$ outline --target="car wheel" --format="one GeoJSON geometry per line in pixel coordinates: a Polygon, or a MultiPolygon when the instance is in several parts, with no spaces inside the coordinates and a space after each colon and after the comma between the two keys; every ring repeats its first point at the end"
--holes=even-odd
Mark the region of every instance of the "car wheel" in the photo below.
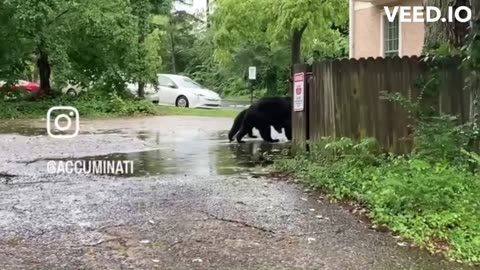
{"type": "Polygon", "coordinates": [[[71,88],[67,90],[66,94],[73,97],[77,96],[77,92],[72,88],[71,88]]]}
{"type": "Polygon", "coordinates": [[[189,107],[189,103],[187,98],[184,96],[180,96],[176,99],[176,103],[175,103],[177,107],[181,107],[185,108],[189,107]]]}

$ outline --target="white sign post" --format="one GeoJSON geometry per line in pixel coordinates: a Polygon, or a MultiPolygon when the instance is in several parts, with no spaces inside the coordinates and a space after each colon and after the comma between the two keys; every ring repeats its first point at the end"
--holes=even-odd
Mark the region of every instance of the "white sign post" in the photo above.
{"type": "Polygon", "coordinates": [[[253,104],[253,81],[256,80],[256,67],[254,66],[250,66],[248,72],[249,73],[248,76],[250,82],[249,86],[250,84],[251,100],[251,104],[253,104]]]}
{"type": "Polygon", "coordinates": [[[298,73],[294,74],[294,111],[303,111],[304,109],[304,102],[305,74],[303,73],[298,73]]]}
{"type": "Polygon", "coordinates": [[[256,80],[256,67],[254,66],[250,66],[249,69],[249,80],[256,80]]]}

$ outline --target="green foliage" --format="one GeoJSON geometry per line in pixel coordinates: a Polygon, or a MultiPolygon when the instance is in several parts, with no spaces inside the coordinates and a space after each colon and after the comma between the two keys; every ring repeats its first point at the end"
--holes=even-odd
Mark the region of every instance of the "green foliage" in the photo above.
{"type": "Polygon", "coordinates": [[[155,114],[155,105],[146,100],[140,100],[130,99],[114,93],[105,94],[102,92],[99,94],[94,91],[92,91],[82,96],[78,99],[71,101],[72,106],[76,108],[84,115],[88,117],[106,116],[110,115],[121,116],[150,115],[155,114]]]}
{"type": "Polygon", "coordinates": [[[5,86],[1,88],[0,89],[0,100],[10,101],[21,100],[29,100],[33,98],[33,96],[31,92],[22,90],[15,90],[5,86]]]}
{"type": "Polygon", "coordinates": [[[346,25],[347,11],[347,1],[304,1],[299,5],[294,1],[258,1],[248,0],[244,1],[218,0],[215,4],[215,11],[210,17],[211,27],[205,31],[197,32],[193,30],[179,31],[175,32],[176,41],[175,45],[180,48],[188,47],[174,58],[179,62],[177,71],[191,76],[203,84],[227,96],[249,94],[251,86],[257,94],[275,95],[286,94],[288,90],[290,66],[290,43],[291,31],[298,25],[305,23],[310,25],[305,33],[302,49],[308,60],[315,50],[318,54],[317,60],[324,58],[346,55],[347,41],[346,35],[333,27],[333,25],[342,26],[346,25]],[[257,66],[257,79],[254,85],[250,86],[247,81],[247,71],[249,66],[257,66]],[[189,62],[185,66],[181,64],[188,55],[189,62]],[[195,33],[196,39],[191,37],[188,33],[195,33]]]}
{"type": "Polygon", "coordinates": [[[237,117],[238,110],[218,109],[202,109],[180,108],[155,105],[149,101],[131,97],[133,96],[125,91],[112,91],[98,86],[86,92],[82,92],[78,97],[62,96],[58,96],[52,99],[43,99],[45,100],[32,99],[32,95],[25,91],[10,91],[3,89],[0,92],[0,119],[15,119],[44,118],[48,110],[54,106],[73,106],[78,110],[82,118],[110,117],[114,116],[119,117],[123,117],[153,115],[188,115],[199,116],[222,117],[237,117]],[[4,97],[10,97],[6,101],[4,97]]]}
{"type": "Polygon", "coordinates": [[[150,102],[145,100],[139,100],[133,99],[124,94],[111,93],[96,89],[90,91],[81,95],[77,98],[73,98],[68,96],[62,96],[52,99],[40,100],[18,99],[14,101],[0,101],[1,110],[0,111],[0,118],[5,119],[36,118],[45,117],[48,109],[54,106],[72,106],[78,109],[82,117],[118,116],[152,115],[156,114],[156,106],[150,102]]]}
{"type": "Polygon", "coordinates": [[[161,45],[161,40],[155,24],[152,24],[154,14],[168,14],[171,7],[171,0],[130,0],[131,13],[134,17],[137,32],[136,36],[138,41],[137,43],[135,57],[131,59],[134,64],[133,79],[137,82],[156,82],[156,75],[160,71],[161,63],[160,51],[158,49],[161,45]]]}
{"type": "Polygon", "coordinates": [[[469,148],[469,145],[472,140],[477,137],[476,132],[470,125],[460,125],[458,119],[454,117],[446,115],[438,117],[431,117],[426,120],[417,121],[417,124],[415,132],[415,153],[419,156],[427,160],[448,161],[460,164],[467,162],[466,157],[461,154],[463,148],[469,148]]]}
{"type": "MultiPolygon", "coordinates": [[[[226,64],[234,57],[236,48],[254,48],[260,45],[273,52],[283,48],[288,50],[293,30],[307,26],[303,44],[303,49],[306,54],[310,54],[315,50],[320,50],[323,55],[334,55],[343,49],[334,46],[328,47],[327,44],[347,44],[338,41],[347,39],[332,25],[345,25],[347,20],[348,1],[314,1],[310,0],[294,1],[290,0],[274,1],[258,1],[250,0],[241,2],[230,0],[221,0],[216,3],[216,10],[213,16],[212,20],[215,31],[215,40],[217,47],[216,53],[218,59],[226,64]],[[333,51],[326,51],[327,47],[333,51]]],[[[287,65],[289,60],[287,57],[287,65]]]]}
{"type": "MultiPolygon", "coordinates": [[[[315,146],[311,152],[299,155],[292,159],[277,160],[276,165],[280,169],[299,174],[310,186],[328,191],[334,199],[351,200],[358,201],[370,210],[369,215],[375,223],[387,225],[395,232],[423,247],[435,250],[439,243],[447,243],[449,248],[443,251],[449,257],[466,262],[480,263],[480,200],[480,176],[468,170],[465,165],[455,164],[443,159],[436,160],[415,154],[409,156],[399,157],[379,154],[374,140],[370,139],[355,143],[348,138],[335,141],[327,140],[315,146]]],[[[422,147],[436,148],[438,145],[423,145],[422,147]]],[[[428,150],[420,149],[422,153],[428,150]]]]}
{"type": "Polygon", "coordinates": [[[26,60],[29,55],[27,48],[30,47],[31,41],[23,37],[21,31],[16,26],[18,22],[11,16],[15,11],[15,7],[14,3],[3,1],[0,4],[0,74],[0,78],[5,79],[16,79],[17,76],[21,75],[26,68],[28,64],[26,60]],[[15,47],[11,45],[15,43],[15,47]]]}
{"type": "Polygon", "coordinates": [[[464,124],[456,117],[444,114],[438,110],[438,105],[440,93],[440,87],[445,77],[444,72],[445,68],[457,63],[455,59],[449,56],[438,54],[426,56],[423,60],[427,63],[429,72],[424,77],[419,79],[416,86],[419,90],[419,95],[414,99],[405,97],[398,93],[383,93],[384,98],[399,105],[409,112],[415,119],[415,130],[414,134],[415,140],[415,146],[414,153],[423,159],[433,161],[447,161],[456,164],[463,164],[470,163],[473,170],[478,170],[479,166],[474,162],[472,163],[462,152],[462,148],[470,152],[479,151],[475,144],[480,138],[480,129],[476,126],[470,123],[464,124]]]}
{"type": "Polygon", "coordinates": [[[103,80],[112,90],[121,87],[126,81],[139,80],[151,80],[160,69],[161,61],[159,56],[160,40],[148,23],[153,13],[168,13],[171,5],[171,0],[132,1],[122,0],[86,0],[82,1],[72,0],[51,0],[38,2],[34,0],[14,0],[0,2],[0,12],[5,12],[0,28],[0,56],[0,79],[25,78],[27,73],[31,73],[31,67],[41,53],[48,56],[49,62],[52,69],[52,78],[56,85],[63,85],[68,81],[86,86],[92,81],[103,80]]]}

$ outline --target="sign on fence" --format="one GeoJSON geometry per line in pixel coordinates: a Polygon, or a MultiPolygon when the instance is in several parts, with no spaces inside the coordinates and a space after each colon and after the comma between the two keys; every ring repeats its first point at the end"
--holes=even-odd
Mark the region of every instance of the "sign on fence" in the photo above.
{"type": "Polygon", "coordinates": [[[294,75],[294,111],[303,111],[304,109],[304,92],[305,84],[304,80],[305,78],[305,74],[303,73],[297,73],[295,74],[294,75]]]}

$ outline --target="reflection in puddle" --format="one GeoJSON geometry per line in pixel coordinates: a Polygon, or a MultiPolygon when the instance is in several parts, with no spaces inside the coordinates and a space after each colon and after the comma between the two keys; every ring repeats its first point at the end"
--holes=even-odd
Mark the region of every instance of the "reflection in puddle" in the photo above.
{"type": "MultiPolygon", "coordinates": [[[[263,167],[273,164],[272,156],[288,153],[290,148],[288,143],[278,143],[272,144],[266,143],[259,139],[251,140],[241,144],[234,142],[230,144],[227,140],[227,130],[214,134],[196,130],[184,130],[169,132],[153,131],[155,132],[145,131],[137,132],[125,129],[96,130],[83,130],[83,134],[111,134],[134,138],[144,141],[146,146],[151,149],[137,152],[116,153],[83,157],[54,159],[48,158],[37,160],[28,164],[34,164],[43,171],[48,160],[62,160],[66,161],[89,160],[133,161],[134,177],[151,176],[167,174],[186,175],[229,175],[242,173],[259,172],[263,167]]],[[[46,129],[27,125],[20,125],[0,124],[0,133],[15,133],[27,136],[46,135],[46,129]]]]}
{"type": "Polygon", "coordinates": [[[285,154],[281,152],[288,152],[289,148],[289,144],[268,144],[261,141],[251,141],[243,144],[219,142],[218,140],[187,141],[182,140],[180,141],[170,141],[167,146],[161,142],[161,149],[128,153],[117,153],[105,155],[79,158],[78,160],[98,160],[133,161],[134,173],[124,176],[151,176],[167,174],[190,175],[228,175],[251,172],[272,164],[272,156],[285,154]]]}
{"type": "Polygon", "coordinates": [[[217,165],[217,172],[221,175],[227,175],[246,171],[250,168],[259,167],[264,167],[272,164],[273,162],[272,157],[276,155],[280,155],[284,152],[289,152],[289,144],[270,144],[259,141],[251,141],[243,144],[231,143],[233,144],[220,145],[216,150],[218,158],[217,165]]]}
{"type": "Polygon", "coordinates": [[[133,176],[150,176],[166,174],[199,175],[228,175],[251,171],[257,167],[263,167],[272,164],[272,155],[280,155],[282,150],[288,150],[288,145],[284,144],[267,144],[260,142],[251,142],[243,144],[214,144],[201,142],[194,146],[185,145],[184,148],[176,146],[175,148],[128,153],[120,153],[82,158],[82,160],[132,160],[134,164],[134,172],[133,176]]]}
{"type": "Polygon", "coordinates": [[[48,135],[46,128],[34,127],[33,127],[29,125],[3,125],[1,126],[0,127],[0,134],[16,134],[24,136],[37,136],[48,135]]]}

